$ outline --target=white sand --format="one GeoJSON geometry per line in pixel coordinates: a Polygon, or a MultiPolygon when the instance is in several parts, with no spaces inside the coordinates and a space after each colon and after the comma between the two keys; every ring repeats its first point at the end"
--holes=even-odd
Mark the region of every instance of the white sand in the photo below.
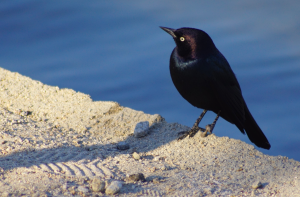
{"type": "Polygon", "coordinates": [[[115,102],[92,101],[88,95],[71,90],[45,85],[40,82],[0,68],[0,193],[4,196],[19,196],[23,195],[34,196],[87,196],[106,195],[99,192],[92,192],[91,185],[93,178],[98,177],[108,182],[118,180],[123,182],[123,187],[118,195],[123,196],[258,196],[300,196],[300,162],[280,156],[275,157],[266,155],[256,150],[253,146],[241,141],[212,135],[202,139],[198,133],[194,138],[187,138],[181,141],[176,140],[178,131],[187,130],[188,127],[175,123],[168,123],[159,115],[150,115],[121,106],[115,102]],[[148,135],[142,138],[134,138],[133,133],[136,124],[142,121],[150,121],[150,131],[148,135]],[[126,177],[135,173],[144,173],[147,182],[129,183],[126,177]],[[117,143],[122,141],[129,143],[130,149],[121,151],[116,148],[117,143]],[[259,180],[262,184],[261,188],[253,189],[252,184],[259,180]],[[136,151],[142,158],[136,161],[131,155],[136,151]]]}

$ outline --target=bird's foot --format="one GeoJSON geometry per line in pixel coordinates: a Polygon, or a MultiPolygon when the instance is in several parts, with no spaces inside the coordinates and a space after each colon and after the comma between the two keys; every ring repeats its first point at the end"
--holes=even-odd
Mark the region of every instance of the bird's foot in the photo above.
{"type": "Polygon", "coordinates": [[[183,139],[187,137],[187,136],[192,137],[194,137],[195,134],[200,131],[201,132],[200,136],[204,138],[205,137],[206,137],[211,134],[212,134],[213,125],[212,124],[208,124],[208,126],[207,124],[204,130],[203,128],[196,126],[198,127],[193,127],[193,128],[187,131],[183,131],[178,133],[178,135],[182,135],[178,138],[178,141],[183,139]]]}
{"type": "Polygon", "coordinates": [[[192,137],[199,131],[202,133],[204,133],[202,132],[206,130],[197,126],[195,127],[194,125],[194,127],[187,131],[183,131],[178,133],[178,135],[182,135],[177,139],[178,141],[183,139],[187,137],[187,136],[192,137]]]}
{"type": "Polygon", "coordinates": [[[206,137],[211,134],[212,134],[212,128],[213,130],[212,124],[208,124],[207,126],[206,124],[206,128],[205,131],[201,133],[201,137],[206,137]]]}

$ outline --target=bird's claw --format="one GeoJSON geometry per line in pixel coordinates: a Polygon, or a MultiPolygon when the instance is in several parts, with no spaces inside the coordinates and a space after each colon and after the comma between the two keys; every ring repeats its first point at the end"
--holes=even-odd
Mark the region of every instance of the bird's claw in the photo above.
{"type": "Polygon", "coordinates": [[[207,127],[204,128],[206,128],[205,132],[213,133],[211,132],[212,128],[212,124],[209,124],[205,126],[207,127]]]}
{"type": "Polygon", "coordinates": [[[187,136],[191,137],[195,137],[194,136],[199,130],[202,134],[202,131],[204,131],[204,129],[197,126],[198,127],[193,127],[193,128],[187,131],[183,131],[178,133],[178,135],[182,135],[177,139],[178,141],[183,139],[187,137],[187,136]]]}
{"type": "Polygon", "coordinates": [[[201,137],[203,137],[203,138],[208,136],[208,135],[212,134],[211,129],[212,131],[211,126],[211,124],[207,125],[206,124],[206,128],[205,131],[201,133],[201,137]]]}
{"type": "Polygon", "coordinates": [[[179,141],[183,139],[189,135],[189,131],[184,131],[180,132],[177,134],[182,136],[178,137],[177,141],[178,140],[179,141]]]}
{"type": "Polygon", "coordinates": [[[178,141],[183,139],[187,137],[187,136],[192,137],[194,137],[196,133],[200,131],[201,132],[200,136],[204,138],[205,137],[206,137],[211,134],[212,134],[211,129],[212,131],[212,126],[211,124],[207,124],[205,129],[201,128],[197,126],[198,127],[193,127],[193,128],[187,131],[183,131],[178,133],[178,135],[182,135],[177,139],[178,141]]]}

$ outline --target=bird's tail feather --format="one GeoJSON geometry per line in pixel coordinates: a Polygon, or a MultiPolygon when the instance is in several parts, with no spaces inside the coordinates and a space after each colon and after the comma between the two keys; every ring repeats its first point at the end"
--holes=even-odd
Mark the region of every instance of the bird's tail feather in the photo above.
{"type": "Polygon", "coordinates": [[[259,147],[266,149],[270,149],[271,146],[266,137],[254,119],[249,110],[246,104],[245,105],[245,119],[244,128],[251,142],[252,142],[258,146],[259,147]]]}

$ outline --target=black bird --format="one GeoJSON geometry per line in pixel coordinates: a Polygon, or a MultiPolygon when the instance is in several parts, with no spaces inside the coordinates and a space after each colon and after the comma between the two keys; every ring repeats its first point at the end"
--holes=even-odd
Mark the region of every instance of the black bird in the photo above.
{"type": "Polygon", "coordinates": [[[235,75],[226,59],[216,47],[214,43],[208,34],[202,30],[191,28],[182,28],[176,29],[159,27],[172,36],[176,44],[170,58],[170,72],[173,83],[182,97],[195,107],[204,109],[204,110],[190,131],[185,132],[179,139],[182,139],[187,136],[192,137],[200,130],[205,130],[197,126],[207,111],[212,111],[218,115],[212,124],[206,126],[206,132],[212,131],[219,117],[220,116],[229,122],[236,125],[239,130],[244,134],[246,132],[251,142],[264,149],[270,149],[270,144],[262,131],[252,116],[243,98],[240,86],[235,75]]]}

